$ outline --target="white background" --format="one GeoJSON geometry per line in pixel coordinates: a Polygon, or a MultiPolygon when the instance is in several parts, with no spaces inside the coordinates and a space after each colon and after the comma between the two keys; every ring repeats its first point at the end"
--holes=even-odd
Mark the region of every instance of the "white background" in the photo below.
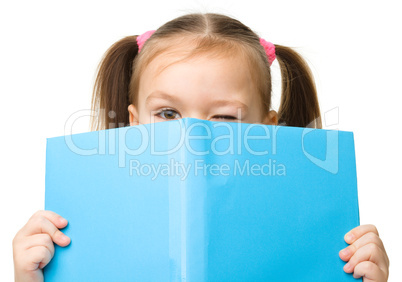
{"type": "MultiPolygon", "coordinates": [[[[401,221],[401,152],[400,145],[402,57],[400,6],[397,1],[317,1],[251,1],[235,2],[231,0],[189,1],[170,0],[157,2],[151,1],[70,1],[62,3],[55,1],[3,1],[0,5],[0,70],[1,142],[0,213],[1,219],[0,254],[1,281],[13,281],[12,249],[11,243],[15,234],[35,211],[44,208],[45,167],[46,138],[63,135],[65,122],[76,111],[90,108],[90,100],[96,67],[106,49],[117,40],[125,36],[138,34],[151,29],[155,29],[167,21],[188,12],[217,12],[233,16],[252,28],[262,37],[274,43],[295,47],[309,62],[316,79],[322,113],[337,107],[339,111],[339,122],[331,127],[354,132],[356,151],[361,224],[371,223],[377,226],[391,261],[390,281],[400,281],[397,272],[402,264],[401,221]]],[[[88,119],[82,118],[74,124],[74,133],[88,131],[88,119]]],[[[274,106],[279,98],[276,92],[274,106]]],[[[318,235],[312,234],[311,241],[318,235]]]]}

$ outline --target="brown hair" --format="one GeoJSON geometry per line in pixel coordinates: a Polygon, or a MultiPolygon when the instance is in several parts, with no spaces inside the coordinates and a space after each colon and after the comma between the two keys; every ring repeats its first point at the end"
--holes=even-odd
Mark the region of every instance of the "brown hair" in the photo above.
{"type": "MultiPolygon", "coordinates": [[[[129,122],[129,113],[127,109],[131,103],[136,103],[139,85],[139,79],[145,67],[159,55],[178,46],[190,46],[183,51],[186,55],[183,60],[203,53],[214,54],[219,56],[238,55],[248,62],[250,70],[255,71],[254,82],[263,99],[263,110],[266,114],[270,110],[271,102],[271,80],[270,67],[264,50],[259,41],[259,36],[248,27],[237,20],[223,15],[207,13],[209,14],[191,14],[179,17],[163,25],[146,41],[139,56],[136,36],[129,36],[122,39],[110,47],[99,65],[92,100],[92,108],[97,113],[92,120],[92,128],[96,130],[127,126],[129,122]]],[[[282,77],[282,91],[280,107],[278,111],[279,124],[291,126],[321,128],[321,118],[314,80],[308,65],[300,55],[290,48],[279,45],[275,45],[277,59],[279,63],[282,77]]]]}

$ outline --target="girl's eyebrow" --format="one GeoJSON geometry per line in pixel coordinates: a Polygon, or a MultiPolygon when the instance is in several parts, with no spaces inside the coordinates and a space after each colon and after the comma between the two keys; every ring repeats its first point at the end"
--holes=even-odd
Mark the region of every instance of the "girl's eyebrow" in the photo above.
{"type": "Polygon", "coordinates": [[[214,100],[213,103],[213,107],[217,107],[232,106],[236,108],[237,109],[241,109],[241,111],[246,113],[248,109],[248,106],[245,104],[237,100],[214,100]]]}
{"type": "Polygon", "coordinates": [[[166,100],[176,103],[174,102],[178,103],[180,102],[178,98],[174,96],[164,92],[160,91],[154,91],[146,98],[145,103],[147,105],[151,103],[153,101],[151,100],[160,99],[166,100]]]}
{"type": "MultiPolygon", "coordinates": [[[[148,106],[152,101],[152,100],[159,99],[170,101],[173,103],[180,103],[180,98],[179,100],[176,96],[160,91],[154,91],[147,97],[145,102],[148,106]]],[[[248,106],[242,102],[238,100],[214,100],[212,101],[213,107],[233,106],[234,107],[238,109],[241,109],[241,111],[247,112],[248,108],[248,106]]]]}

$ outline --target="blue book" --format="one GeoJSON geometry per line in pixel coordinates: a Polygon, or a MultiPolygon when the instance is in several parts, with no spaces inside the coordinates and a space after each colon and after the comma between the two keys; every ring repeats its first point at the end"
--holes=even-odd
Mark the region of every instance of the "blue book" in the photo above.
{"type": "Polygon", "coordinates": [[[353,132],[252,124],[213,122],[186,118],[186,119],[57,137],[47,139],[45,208],[61,215],[70,222],[63,231],[71,238],[71,244],[64,248],[56,246],[54,258],[44,269],[45,281],[300,281],[355,281],[352,275],[343,271],[344,262],[339,258],[338,252],[346,246],[344,235],[359,224],[356,171],[353,132]]]}

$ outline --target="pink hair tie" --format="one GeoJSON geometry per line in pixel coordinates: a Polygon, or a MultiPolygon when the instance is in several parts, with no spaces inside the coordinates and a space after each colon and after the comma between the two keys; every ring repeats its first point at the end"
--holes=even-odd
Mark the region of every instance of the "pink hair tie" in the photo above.
{"type": "Polygon", "coordinates": [[[138,53],[140,52],[144,44],[152,35],[155,31],[156,30],[151,30],[146,32],[141,35],[137,36],[137,41],[138,49],[138,53]]]}
{"type": "Polygon", "coordinates": [[[260,43],[263,47],[267,56],[269,64],[272,65],[272,63],[276,58],[275,51],[275,47],[272,43],[267,41],[262,38],[260,38],[260,43]]]}

